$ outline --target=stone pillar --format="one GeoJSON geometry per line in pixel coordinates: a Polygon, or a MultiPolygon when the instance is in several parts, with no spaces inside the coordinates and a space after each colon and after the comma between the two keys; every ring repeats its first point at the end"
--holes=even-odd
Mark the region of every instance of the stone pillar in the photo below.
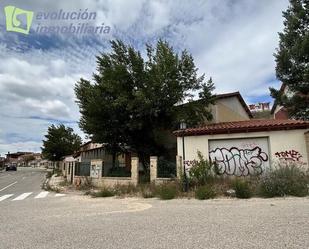
{"type": "Polygon", "coordinates": [[[131,160],[131,176],[132,184],[137,185],[138,185],[139,179],[139,158],[137,157],[132,157],[131,160]]]}
{"type": "Polygon", "coordinates": [[[150,159],[150,182],[155,182],[155,181],[157,177],[157,167],[158,157],[154,156],[151,156],[150,159]]]}
{"type": "Polygon", "coordinates": [[[182,157],[177,155],[176,158],[176,168],[177,178],[180,179],[181,179],[181,175],[183,174],[183,164],[182,157]]]}

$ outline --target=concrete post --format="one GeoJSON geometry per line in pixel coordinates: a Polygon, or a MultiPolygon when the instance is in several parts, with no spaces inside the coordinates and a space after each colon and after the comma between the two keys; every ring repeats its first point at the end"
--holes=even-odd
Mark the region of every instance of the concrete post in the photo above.
{"type": "Polygon", "coordinates": [[[156,156],[151,156],[150,159],[150,182],[154,182],[156,180],[157,176],[157,167],[158,157],[156,156]]]}
{"type": "Polygon", "coordinates": [[[139,158],[137,157],[132,157],[131,160],[131,176],[132,184],[137,185],[138,185],[139,179],[139,158]]]}
{"type": "Polygon", "coordinates": [[[176,168],[177,178],[180,179],[181,179],[181,175],[183,174],[183,164],[182,157],[178,155],[176,157],[176,168]]]}

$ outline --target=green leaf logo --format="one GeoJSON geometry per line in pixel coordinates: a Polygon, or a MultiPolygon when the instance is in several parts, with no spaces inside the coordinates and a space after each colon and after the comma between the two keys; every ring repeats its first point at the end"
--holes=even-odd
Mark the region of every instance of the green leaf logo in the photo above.
{"type": "Polygon", "coordinates": [[[5,14],[6,18],[6,30],[8,31],[21,33],[25,34],[29,34],[29,33],[31,26],[34,12],[21,9],[14,6],[6,6],[4,9],[5,14]],[[26,22],[22,28],[22,23],[19,18],[23,14],[26,18],[26,22]]]}

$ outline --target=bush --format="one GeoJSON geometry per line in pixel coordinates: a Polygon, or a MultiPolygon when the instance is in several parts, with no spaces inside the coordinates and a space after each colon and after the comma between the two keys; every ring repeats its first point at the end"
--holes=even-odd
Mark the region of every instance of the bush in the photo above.
{"type": "Polygon", "coordinates": [[[124,185],[122,185],[118,184],[120,185],[115,185],[113,189],[114,194],[119,196],[126,195],[131,195],[137,192],[138,192],[138,191],[137,187],[132,184],[124,185]]]}
{"type": "Polygon", "coordinates": [[[95,192],[91,195],[93,195],[93,197],[111,197],[115,195],[115,193],[111,190],[107,188],[105,188],[101,189],[99,192],[95,192]]]}
{"type": "Polygon", "coordinates": [[[212,187],[208,186],[200,186],[202,187],[198,187],[195,192],[195,198],[201,200],[210,199],[215,198],[216,194],[216,193],[212,187]]]}
{"type": "Polygon", "coordinates": [[[269,198],[274,197],[280,197],[288,195],[302,197],[308,195],[308,183],[309,185],[308,175],[298,166],[294,164],[290,164],[286,165],[280,165],[276,168],[267,172],[262,176],[259,187],[259,195],[269,198]]]}
{"type": "Polygon", "coordinates": [[[199,161],[196,161],[191,168],[189,172],[189,176],[191,184],[198,186],[202,186],[207,184],[213,181],[216,175],[216,165],[213,163],[205,159],[204,158],[200,151],[198,151],[198,155],[199,161]]]}
{"type": "Polygon", "coordinates": [[[233,187],[235,191],[235,194],[237,198],[247,199],[252,197],[253,194],[251,189],[250,186],[249,182],[244,180],[236,179],[233,183],[233,187]]]}
{"type": "Polygon", "coordinates": [[[168,200],[173,199],[177,196],[177,189],[175,185],[168,184],[164,184],[160,186],[159,185],[157,193],[160,199],[164,200],[168,200]]]}

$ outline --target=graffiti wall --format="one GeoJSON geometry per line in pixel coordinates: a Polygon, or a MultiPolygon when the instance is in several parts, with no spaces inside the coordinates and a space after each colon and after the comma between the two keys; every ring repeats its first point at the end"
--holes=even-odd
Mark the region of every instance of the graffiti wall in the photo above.
{"type": "Polygon", "coordinates": [[[291,163],[299,165],[307,165],[305,164],[307,163],[303,162],[303,156],[299,151],[292,149],[291,150],[287,150],[278,152],[275,153],[275,157],[281,162],[286,163],[291,163]]]}
{"type": "Polygon", "coordinates": [[[267,138],[252,138],[248,139],[240,139],[218,140],[209,140],[209,157],[211,161],[217,163],[220,175],[221,174],[239,176],[260,175],[269,165],[269,155],[268,142],[267,138]]]}

